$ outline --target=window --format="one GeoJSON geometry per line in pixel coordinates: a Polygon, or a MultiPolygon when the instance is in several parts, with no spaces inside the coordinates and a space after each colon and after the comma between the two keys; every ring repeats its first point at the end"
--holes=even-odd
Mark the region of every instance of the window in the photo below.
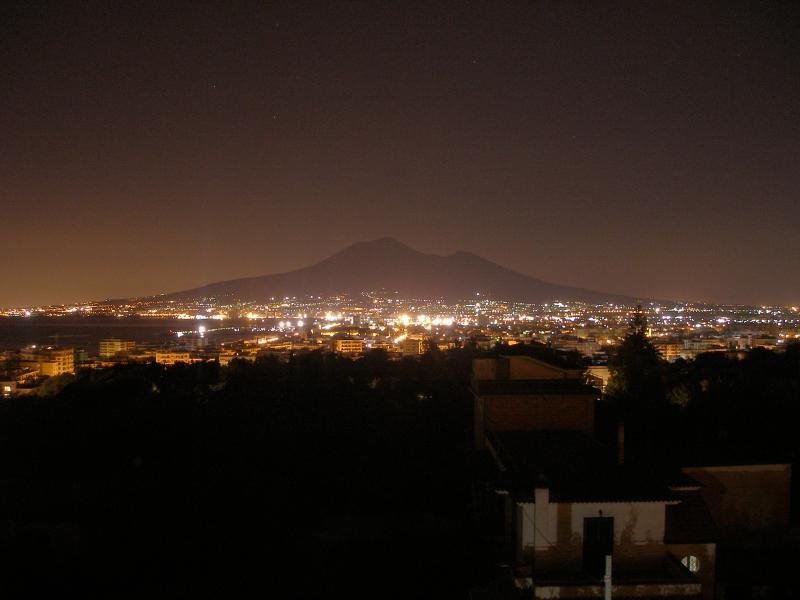
{"type": "Polygon", "coordinates": [[[693,573],[697,573],[700,569],[700,565],[699,558],[693,555],[689,555],[682,558],[681,562],[689,571],[693,573]]]}

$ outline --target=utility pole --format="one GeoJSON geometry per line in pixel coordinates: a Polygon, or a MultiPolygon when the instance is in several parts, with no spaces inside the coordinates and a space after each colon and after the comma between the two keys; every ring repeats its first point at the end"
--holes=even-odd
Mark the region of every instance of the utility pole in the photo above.
{"type": "Polygon", "coordinates": [[[611,589],[612,579],[612,555],[605,555],[605,573],[603,578],[604,586],[604,600],[612,600],[612,593],[611,589]]]}

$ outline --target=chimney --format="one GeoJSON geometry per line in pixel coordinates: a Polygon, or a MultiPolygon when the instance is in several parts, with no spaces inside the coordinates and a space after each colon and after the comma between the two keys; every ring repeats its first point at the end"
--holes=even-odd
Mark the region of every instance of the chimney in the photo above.
{"type": "Polygon", "coordinates": [[[617,425],[617,465],[620,466],[624,465],[625,459],[625,429],[624,422],[620,421],[617,425]]]}

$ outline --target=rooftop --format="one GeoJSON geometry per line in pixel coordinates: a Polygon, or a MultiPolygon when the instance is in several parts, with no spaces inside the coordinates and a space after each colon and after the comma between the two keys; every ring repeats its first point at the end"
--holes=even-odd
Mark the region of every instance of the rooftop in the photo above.
{"type": "Polygon", "coordinates": [[[598,389],[575,379],[538,379],[534,380],[477,380],[473,382],[473,388],[480,396],[490,395],[590,395],[599,397],[600,393],[598,389]]]}
{"type": "Polygon", "coordinates": [[[640,501],[663,501],[674,500],[676,496],[668,487],[670,480],[651,471],[629,466],[617,466],[614,460],[613,450],[598,443],[585,433],[574,431],[518,431],[495,433],[491,442],[504,469],[501,474],[499,484],[509,489],[533,496],[534,488],[544,484],[549,488],[551,501],[559,502],[640,501]]]}
{"type": "Polygon", "coordinates": [[[701,496],[697,491],[692,491],[678,494],[681,503],[666,506],[665,543],[708,543],[716,541],[718,533],[711,514],[701,496]]]}

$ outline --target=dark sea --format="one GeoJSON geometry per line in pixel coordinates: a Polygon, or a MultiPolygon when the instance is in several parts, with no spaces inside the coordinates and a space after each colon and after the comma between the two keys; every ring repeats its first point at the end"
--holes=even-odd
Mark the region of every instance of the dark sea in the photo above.
{"type": "Polygon", "coordinates": [[[95,317],[74,319],[35,317],[27,318],[0,318],[0,350],[15,350],[30,344],[43,345],[56,345],[86,349],[89,354],[97,354],[99,341],[108,338],[132,339],[139,344],[165,344],[178,339],[177,333],[192,334],[202,325],[206,328],[205,336],[211,341],[217,343],[249,338],[265,330],[268,325],[261,323],[227,321],[223,324],[213,320],[194,321],[190,320],[147,320],[132,318],[105,318],[95,317]]]}

